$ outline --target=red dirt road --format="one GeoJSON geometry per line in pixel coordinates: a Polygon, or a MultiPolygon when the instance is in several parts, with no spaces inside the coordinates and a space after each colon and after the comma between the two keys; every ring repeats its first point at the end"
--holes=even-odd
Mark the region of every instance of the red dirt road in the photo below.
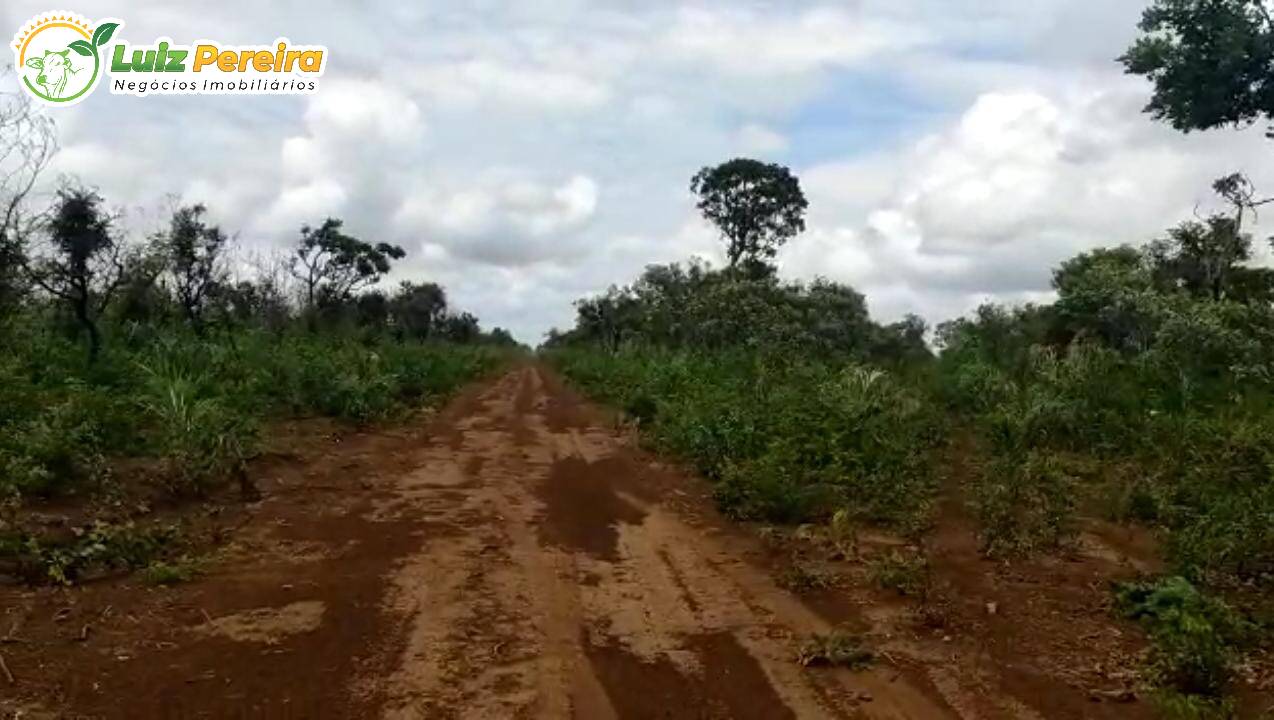
{"type": "MultiPolygon", "coordinates": [[[[813,549],[720,520],[701,481],[655,461],[541,367],[525,366],[460,396],[435,417],[413,429],[298,441],[303,449],[263,461],[255,470],[266,499],[246,510],[224,510],[236,530],[205,576],[175,588],[151,588],[131,578],[94,581],[74,590],[0,588],[0,654],[15,679],[0,674],[0,717],[221,718],[976,718],[1141,717],[1147,709],[1118,692],[1138,645],[1131,630],[1114,624],[1092,591],[1076,585],[1118,574],[1128,561],[1110,546],[1034,573],[1001,576],[952,537],[936,582],[953,593],[941,619],[920,622],[910,604],[871,589],[860,566],[846,564],[838,587],[801,596],[778,587],[775,574],[813,549]],[[840,625],[862,634],[879,659],[866,671],[803,667],[794,659],[802,640],[840,625]],[[1038,585],[1040,576],[1063,586],[1054,593],[1038,585]]],[[[964,532],[956,519],[933,537],[964,532]]]]}

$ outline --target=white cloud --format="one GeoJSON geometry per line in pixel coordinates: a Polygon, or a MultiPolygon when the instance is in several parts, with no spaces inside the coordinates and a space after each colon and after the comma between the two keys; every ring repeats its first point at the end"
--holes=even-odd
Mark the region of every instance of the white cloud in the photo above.
{"type": "Polygon", "coordinates": [[[424,128],[421,112],[416,102],[391,85],[391,80],[363,78],[359,79],[328,79],[323,82],[322,91],[309,97],[304,122],[315,137],[336,139],[362,147],[407,143],[418,139],[424,128]]]}
{"type": "Polygon", "coordinates": [[[668,53],[683,59],[710,63],[729,73],[748,76],[768,76],[801,73],[819,69],[854,66],[885,52],[897,53],[923,42],[926,34],[917,25],[907,26],[882,18],[832,7],[815,7],[789,15],[774,16],[739,8],[721,9],[683,8],[663,40],[668,53]]]}
{"type": "Polygon", "coordinates": [[[608,101],[610,97],[609,88],[601,82],[581,75],[551,69],[520,67],[484,59],[472,59],[461,62],[443,63],[429,66],[407,78],[407,82],[433,102],[455,109],[470,110],[483,104],[524,106],[543,110],[594,108],[608,101]]]}
{"type": "Polygon", "coordinates": [[[569,238],[590,221],[596,211],[598,200],[598,185],[588,176],[576,175],[556,185],[518,177],[507,177],[503,173],[496,177],[479,179],[474,186],[445,190],[422,187],[404,198],[395,215],[394,222],[401,229],[433,238],[452,255],[480,262],[504,266],[524,265],[569,255],[577,249],[569,238]]]}
{"type": "MultiPolygon", "coordinates": [[[[1235,168],[1240,145],[1260,154],[1267,141],[1254,132],[1229,137],[1195,136],[1189,141],[1156,127],[1136,113],[1123,112],[1130,99],[1121,89],[1050,97],[1029,91],[982,94],[950,127],[924,137],[893,157],[894,173],[880,176],[880,158],[811,168],[804,176],[811,197],[822,200],[843,195],[845,180],[879,177],[878,181],[855,187],[873,200],[840,211],[826,202],[811,214],[811,231],[784,250],[785,271],[800,276],[818,272],[854,283],[867,291],[875,309],[890,317],[916,311],[936,320],[958,314],[989,298],[1007,301],[1047,298],[1049,272],[1059,261],[1091,247],[1147,241],[1209,202],[1209,180],[1235,168]],[[1217,154],[1218,144],[1230,151],[1217,154]]],[[[1274,173],[1252,166],[1258,184],[1274,184],[1274,173]]]]}
{"type": "Polygon", "coordinates": [[[736,141],[743,152],[765,155],[779,153],[787,149],[790,144],[786,137],[763,125],[755,123],[750,123],[740,128],[736,136],[736,141]]]}

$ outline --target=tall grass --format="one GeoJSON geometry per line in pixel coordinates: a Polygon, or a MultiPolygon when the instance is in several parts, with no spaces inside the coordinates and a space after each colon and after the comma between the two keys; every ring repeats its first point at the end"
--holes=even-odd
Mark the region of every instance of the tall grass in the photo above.
{"type": "Polygon", "coordinates": [[[81,350],[56,330],[34,322],[9,326],[0,358],[0,497],[12,505],[29,498],[92,492],[110,477],[111,458],[152,457],[162,461],[164,482],[175,492],[203,493],[238,473],[255,450],[263,424],[276,419],[308,415],[328,416],[354,423],[378,422],[438,401],[449,392],[499,363],[505,351],[485,346],[460,346],[313,334],[277,335],[252,330],[202,338],[176,330],[142,333],[110,343],[98,362],[88,365],[81,350]]]}

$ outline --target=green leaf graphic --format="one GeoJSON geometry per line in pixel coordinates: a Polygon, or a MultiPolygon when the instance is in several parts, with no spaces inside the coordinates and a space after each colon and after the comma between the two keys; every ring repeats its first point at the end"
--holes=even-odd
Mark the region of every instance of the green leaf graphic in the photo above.
{"type": "Polygon", "coordinates": [[[92,56],[94,53],[94,49],[87,41],[81,40],[75,40],[69,44],[69,48],[75,50],[79,55],[86,56],[92,56]]]}
{"type": "Polygon", "coordinates": [[[102,24],[95,29],[92,40],[95,46],[102,46],[109,41],[119,24],[107,22],[102,24]]]}

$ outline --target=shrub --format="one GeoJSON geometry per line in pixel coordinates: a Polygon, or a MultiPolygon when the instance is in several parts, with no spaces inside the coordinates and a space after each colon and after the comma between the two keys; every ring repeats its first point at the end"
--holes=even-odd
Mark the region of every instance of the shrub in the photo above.
{"type": "Polygon", "coordinates": [[[247,458],[253,453],[256,439],[256,428],[252,419],[229,409],[217,397],[200,397],[200,389],[212,385],[206,379],[187,376],[172,367],[150,371],[150,381],[143,405],[153,418],[158,430],[158,446],[166,464],[165,480],[174,492],[202,494],[229,478],[243,472],[247,458]]]}
{"type": "Polygon", "coordinates": [[[202,574],[204,570],[204,562],[200,559],[187,556],[181,556],[171,561],[159,560],[153,562],[146,566],[142,575],[143,579],[148,583],[154,585],[173,585],[188,582],[202,574]]]}
{"type": "Polygon", "coordinates": [[[903,596],[925,599],[929,595],[930,583],[929,564],[927,558],[917,553],[907,553],[895,549],[874,558],[868,566],[868,573],[871,580],[881,588],[894,591],[903,596]]]}
{"type": "Polygon", "coordinates": [[[48,408],[31,419],[5,428],[0,440],[0,494],[12,497],[31,495],[45,497],[61,494],[76,488],[95,484],[105,476],[98,431],[95,423],[86,416],[73,394],[67,399],[48,408]]]}
{"type": "Polygon", "coordinates": [[[112,525],[101,521],[75,532],[72,538],[60,541],[50,541],[27,534],[14,535],[0,540],[0,556],[15,559],[19,575],[31,582],[46,581],[70,585],[88,571],[98,569],[140,569],[177,548],[180,535],[179,529],[171,525],[139,527],[131,523],[112,525]]]}
{"type": "Polygon", "coordinates": [[[927,453],[938,440],[938,423],[931,404],[896,382],[888,373],[856,365],[838,367],[819,363],[793,363],[787,358],[726,350],[711,355],[642,350],[615,354],[565,349],[550,356],[566,375],[592,395],[624,408],[641,420],[641,427],[657,447],[683,457],[715,483],[715,495],[723,510],[735,517],[789,523],[826,519],[835,510],[846,510],[851,521],[864,520],[913,529],[924,523],[933,486],[927,453]]]}
{"type": "Polygon", "coordinates": [[[1147,630],[1153,643],[1149,669],[1155,683],[1187,696],[1219,698],[1229,682],[1242,645],[1246,643],[1252,628],[1222,601],[1205,595],[1183,577],[1170,577],[1154,582],[1122,585],[1115,590],[1121,607],[1127,617],[1139,621],[1147,630]]]}
{"type": "Polygon", "coordinates": [[[836,585],[839,579],[835,573],[815,565],[806,563],[798,560],[794,560],[791,564],[787,566],[778,578],[778,585],[794,593],[803,593],[828,589],[836,585]]]}
{"type": "Polygon", "coordinates": [[[1047,548],[1058,548],[1074,536],[1074,513],[1076,502],[1076,491],[1073,482],[1053,456],[1043,451],[1002,454],[989,463],[974,486],[973,503],[979,523],[983,551],[989,556],[1008,556],[1024,554],[1047,548]]]}

